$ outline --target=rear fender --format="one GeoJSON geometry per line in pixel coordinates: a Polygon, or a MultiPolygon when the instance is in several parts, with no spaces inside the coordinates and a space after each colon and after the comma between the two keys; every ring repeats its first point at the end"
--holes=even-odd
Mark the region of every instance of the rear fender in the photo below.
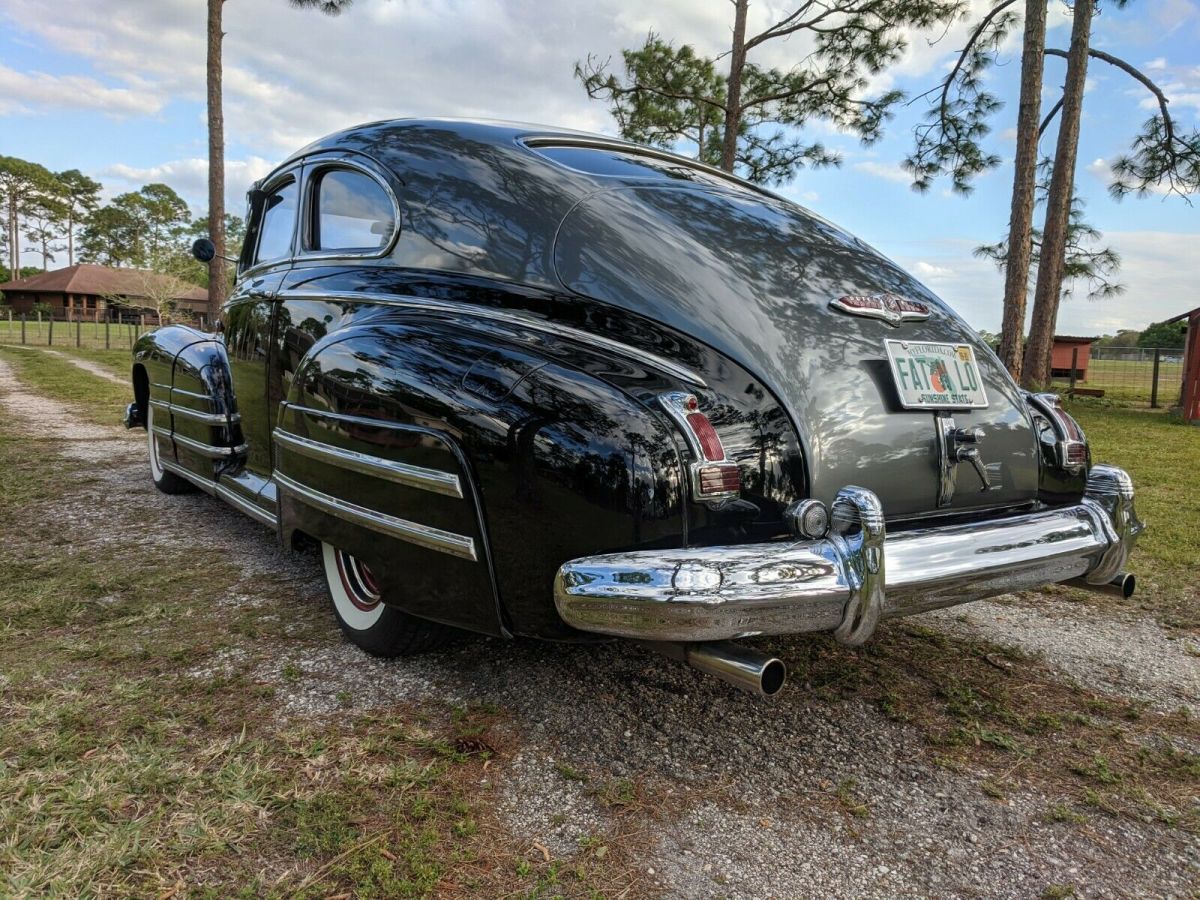
{"type": "Polygon", "coordinates": [[[552,586],[558,565],[574,556],[636,546],[679,546],[683,539],[680,464],[669,427],[640,403],[606,382],[553,360],[533,346],[502,343],[494,333],[475,337],[440,322],[389,323],[345,329],[313,347],[299,368],[274,437],[285,541],[298,531],[339,544],[364,559],[375,572],[389,601],[416,615],[491,634],[520,633],[572,638],[553,607],[552,586]],[[396,530],[415,525],[453,536],[451,546],[434,546],[396,530]],[[458,538],[470,540],[475,559],[455,549],[467,546],[458,538]],[[382,522],[363,521],[362,511],[385,517],[382,522]],[[456,481],[461,495],[441,488],[456,481]]]}

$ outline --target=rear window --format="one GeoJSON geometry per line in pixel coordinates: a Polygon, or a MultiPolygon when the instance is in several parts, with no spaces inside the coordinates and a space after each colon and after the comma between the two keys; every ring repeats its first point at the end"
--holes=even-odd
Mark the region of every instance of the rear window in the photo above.
{"type": "Polygon", "coordinates": [[[733,178],[726,178],[693,166],[682,160],[677,161],[611,148],[572,146],[534,146],[534,150],[541,155],[563,166],[582,173],[607,177],[683,181],[689,181],[728,188],[746,188],[733,178]]]}

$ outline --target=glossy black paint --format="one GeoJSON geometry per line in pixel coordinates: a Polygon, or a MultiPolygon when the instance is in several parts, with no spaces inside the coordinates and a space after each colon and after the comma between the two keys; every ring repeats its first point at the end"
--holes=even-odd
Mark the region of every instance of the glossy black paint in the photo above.
{"type": "Polygon", "coordinates": [[[978,508],[1021,508],[1042,499],[1066,500],[1073,487],[1047,472],[1026,411],[995,359],[948,309],[898,268],[821,219],[734,179],[673,164],[653,182],[577,172],[537,151],[541,132],[525,127],[431,121],[377,123],[325,138],[293,157],[251,191],[249,228],[237,286],[225,309],[223,339],[173,325],[145,336],[134,351],[153,398],[238,417],[223,427],[173,417],[176,435],[237,452],[215,460],[174,444],[177,464],[273,516],[287,545],[301,535],[343,546],[372,566],[387,600],[417,615],[486,633],[582,638],[559,621],[550,592],[556,568],[570,558],[615,550],[768,540],[786,535],[782,510],[797,498],[830,495],[850,481],[875,489],[895,527],[930,516],[963,516],[978,508]],[[961,415],[963,425],[984,424],[990,432],[984,458],[1004,463],[1000,488],[989,497],[963,495],[949,511],[934,507],[937,460],[933,414],[899,410],[879,356],[884,336],[972,342],[985,372],[993,408],[961,415]],[[351,166],[376,178],[397,200],[399,227],[378,249],[334,255],[310,250],[312,224],[303,216],[295,223],[290,257],[259,261],[254,252],[265,198],[284,180],[296,180],[302,205],[329,166],[351,166]],[[665,391],[695,392],[743,476],[742,500],[718,510],[690,501],[686,486],[687,448],[656,400],[665,391]],[[349,451],[458,476],[462,498],[380,481],[288,450],[271,438],[275,429],[349,451]],[[471,539],[474,561],[400,540],[299,501],[275,484],[276,473],[367,510],[471,539]],[[935,319],[899,330],[830,312],[827,300],[839,293],[882,289],[903,291],[934,305],[935,319]],[[648,353],[691,369],[703,384],[656,365],[648,353]]]}

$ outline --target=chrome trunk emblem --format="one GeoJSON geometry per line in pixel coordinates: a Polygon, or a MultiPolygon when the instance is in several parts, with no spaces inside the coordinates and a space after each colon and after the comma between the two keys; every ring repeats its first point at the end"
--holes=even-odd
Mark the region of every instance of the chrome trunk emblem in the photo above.
{"type": "Polygon", "coordinates": [[[895,327],[906,321],[921,321],[929,318],[930,308],[927,303],[912,300],[893,293],[885,292],[871,295],[843,295],[830,301],[830,306],[840,311],[859,316],[880,319],[895,327]]]}

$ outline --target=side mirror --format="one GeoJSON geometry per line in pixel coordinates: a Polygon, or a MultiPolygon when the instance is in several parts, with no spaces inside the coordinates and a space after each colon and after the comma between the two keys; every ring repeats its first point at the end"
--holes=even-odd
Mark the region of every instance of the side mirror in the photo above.
{"type": "Polygon", "coordinates": [[[192,245],[191,250],[193,256],[196,260],[206,263],[211,261],[216,255],[215,247],[213,243],[210,239],[201,237],[195,240],[192,245]]]}

